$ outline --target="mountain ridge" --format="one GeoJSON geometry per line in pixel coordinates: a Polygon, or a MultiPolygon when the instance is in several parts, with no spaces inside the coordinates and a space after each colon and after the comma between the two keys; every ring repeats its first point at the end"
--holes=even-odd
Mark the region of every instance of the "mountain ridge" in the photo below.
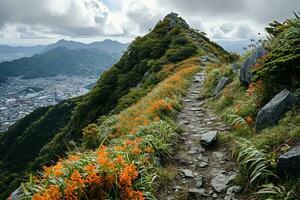
{"type": "Polygon", "coordinates": [[[42,54],[38,54],[31,57],[18,59],[13,61],[7,61],[0,64],[0,75],[3,77],[7,77],[22,76],[23,79],[45,77],[60,75],[99,75],[103,71],[115,63],[118,59],[118,55],[115,55],[104,52],[97,49],[76,49],[72,50],[65,47],[57,47],[46,52],[42,54]]]}
{"type": "Polygon", "coordinates": [[[102,41],[89,43],[86,44],[81,42],[69,40],[62,39],[53,44],[48,45],[41,53],[48,51],[54,48],[61,47],[65,47],[69,49],[98,49],[102,51],[105,51],[109,53],[122,53],[127,48],[128,44],[124,44],[119,42],[115,40],[106,39],[102,41]]]}

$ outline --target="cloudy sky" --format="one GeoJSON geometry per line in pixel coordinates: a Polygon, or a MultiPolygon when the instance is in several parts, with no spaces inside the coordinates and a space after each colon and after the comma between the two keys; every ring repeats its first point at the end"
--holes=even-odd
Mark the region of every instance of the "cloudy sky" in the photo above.
{"type": "Polygon", "coordinates": [[[124,42],[128,42],[137,36],[146,33],[160,19],[170,12],[176,12],[185,19],[191,26],[207,33],[210,38],[217,39],[227,39],[234,40],[255,38],[258,32],[262,32],[265,25],[273,20],[277,20],[282,21],[289,17],[293,16],[293,10],[300,10],[300,0],[0,0],[0,43],[15,44],[40,44],[52,42],[62,38],[82,41],[87,42],[107,38],[116,39],[124,42]]]}

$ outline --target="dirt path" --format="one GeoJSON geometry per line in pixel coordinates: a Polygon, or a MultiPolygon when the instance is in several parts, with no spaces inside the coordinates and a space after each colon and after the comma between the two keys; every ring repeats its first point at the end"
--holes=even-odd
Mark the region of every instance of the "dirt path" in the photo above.
{"type": "Polygon", "coordinates": [[[174,200],[177,199],[186,199],[190,200],[195,199],[207,200],[214,199],[218,199],[233,200],[238,199],[236,194],[241,190],[240,186],[234,185],[233,181],[237,175],[237,171],[234,169],[234,165],[231,159],[230,153],[226,147],[226,145],[219,141],[213,142],[211,146],[205,147],[209,143],[209,139],[213,138],[216,133],[218,135],[229,129],[227,128],[216,115],[214,115],[210,109],[206,107],[205,100],[198,100],[198,95],[201,89],[201,86],[205,77],[205,74],[200,72],[196,74],[192,85],[183,101],[184,108],[179,114],[177,118],[177,123],[183,128],[184,132],[181,138],[182,143],[179,145],[179,149],[171,164],[172,165],[177,174],[174,183],[164,187],[166,187],[161,195],[160,199],[174,200]],[[208,139],[205,143],[200,143],[204,136],[208,139]]]}

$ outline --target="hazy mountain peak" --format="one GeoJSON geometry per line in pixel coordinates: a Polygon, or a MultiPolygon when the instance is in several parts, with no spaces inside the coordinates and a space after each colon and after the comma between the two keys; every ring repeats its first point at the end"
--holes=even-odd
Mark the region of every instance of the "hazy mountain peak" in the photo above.
{"type": "Polygon", "coordinates": [[[43,53],[52,49],[59,47],[65,47],[69,49],[98,49],[102,51],[105,51],[109,53],[120,53],[127,49],[128,44],[123,44],[117,41],[109,39],[106,39],[102,41],[97,42],[93,42],[89,44],[87,44],[75,41],[62,39],[53,44],[48,45],[41,53],[43,53]]]}

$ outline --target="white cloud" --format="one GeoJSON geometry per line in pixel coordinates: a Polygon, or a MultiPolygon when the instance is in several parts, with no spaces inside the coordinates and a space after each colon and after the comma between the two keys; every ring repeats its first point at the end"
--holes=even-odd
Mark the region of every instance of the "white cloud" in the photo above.
{"type": "Polygon", "coordinates": [[[162,18],[167,14],[173,11],[179,13],[191,26],[208,33],[208,37],[219,38],[251,38],[256,36],[258,32],[262,32],[267,23],[274,19],[282,21],[287,18],[292,16],[292,11],[296,8],[300,8],[300,0],[294,0],[285,1],[279,0],[212,0],[140,0],[25,0],[2,0],[0,3],[0,37],[23,38],[35,38],[80,37],[110,37],[115,36],[132,38],[146,32],[156,24],[158,20],[162,18]]]}

